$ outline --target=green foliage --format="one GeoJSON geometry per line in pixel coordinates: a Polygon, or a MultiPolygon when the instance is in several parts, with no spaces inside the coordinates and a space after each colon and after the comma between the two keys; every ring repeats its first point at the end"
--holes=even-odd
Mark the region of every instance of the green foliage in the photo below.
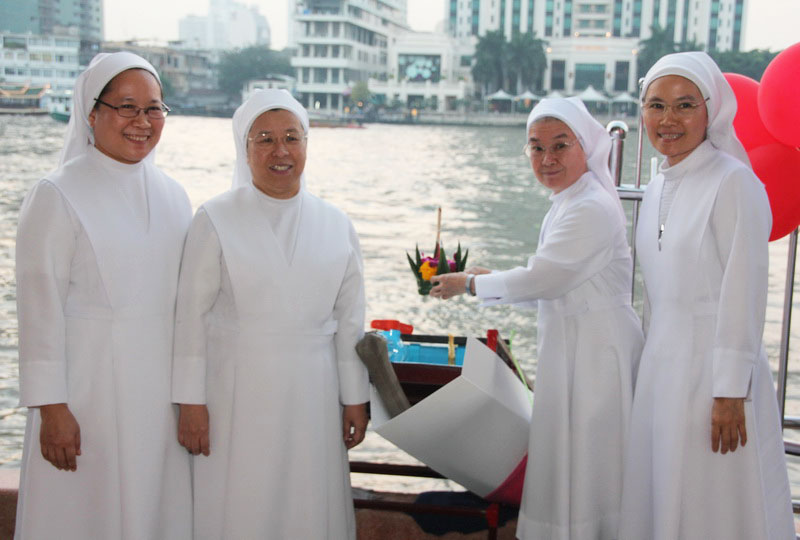
{"type": "Polygon", "coordinates": [[[245,82],[252,79],[263,78],[270,74],[281,74],[293,76],[295,72],[290,63],[290,54],[286,51],[275,51],[263,46],[253,46],[247,48],[224,52],[218,66],[218,76],[219,88],[229,96],[234,97],[239,96],[245,82]]]}
{"type": "Polygon", "coordinates": [[[637,59],[637,72],[639,78],[644,77],[647,72],[657,60],[666,55],[676,52],[682,52],[696,50],[703,50],[703,45],[693,41],[676,44],[673,39],[674,33],[674,28],[670,26],[663,29],[655,22],[651,28],[651,36],[639,42],[639,49],[637,59]]]}
{"type": "Polygon", "coordinates": [[[730,51],[721,52],[715,51],[710,52],[712,57],[723,72],[731,72],[743,75],[759,81],[768,65],[778,53],[767,50],[761,50],[758,49],[744,52],[730,51]]]}
{"type": "Polygon", "coordinates": [[[176,95],[176,93],[174,85],[170,78],[166,75],[160,74],[160,78],[161,82],[163,97],[166,100],[176,95]]]}
{"type": "Polygon", "coordinates": [[[508,66],[507,71],[509,80],[508,88],[516,93],[525,88],[535,88],[539,89],[543,87],[543,77],[546,66],[545,41],[535,37],[535,33],[522,33],[515,31],[510,41],[506,43],[508,66]]]}
{"type": "Polygon", "coordinates": [[[483,84],[485,89],[494,91],[502,87],[505,79],[506,55],[506,40],[501,30],[491,31],[480,37],[475,49],[475,62],[471,70],[473,78],[476,82],[483,84]]]}
{"type": "Polygon", "coordinates": [[[362,104],[366,104],[370,100],[371,93],[368,87],[368,83],[365,81],[359,81],[355,83],[352,89],[352,92],[350,97],[351,101],[355,104],[362,101],[362,104]]]}
{"type": "MultiPolygon", "coordinates": [[[[426,260],[430,265],[432,261],[430,257],[422,258],[418,246],[415,247],[415,259],[406,253],[409,264],[417,282],[419,295],[428,295],[432,287],[432,283],[429,280],[423,279],[420,269],[426,260]]],[[[448,260],[443,247],[437,245],[433,252],[438,251],[438,260],[436,260],[436,271],[434,275],[441,275],[451,272],[448,260]]],[[[459,242],[453,261],[455,264],[455,272],[463,272],[466,266],[469,250],[467,249],[462,253],[461,247],[459,242]]]]}
{"type": "Polygon", "coordinates": [[[542,79],[546,65],[545,44],[543,40],[536,38],[535,33],[521,33],[516,30],[508,41],[501,30],[487,32],[476,45],[472,74],[475,81],[483,85],[485,91],[493,91],[502,88],[515,92],[524,87],[531,88],[543,88],[542,79]]]}
{"type": "MultiPolygon", "coordinates": [[[[662,29],[655,23],[651,29],[651,37],[639,42],[638,67],[638,76],[643,77],[656,61],[664,55],[676,52],[695,51],[704,51],[704,45],[693,41],[675,43],[673,39],[674,33],[672,27],[662,29]]],[[[723,72],[739,73],[759,81],[767,66],[778,53],[767,50],[735,51],[714,51],[708,52],[723,72]]]]}

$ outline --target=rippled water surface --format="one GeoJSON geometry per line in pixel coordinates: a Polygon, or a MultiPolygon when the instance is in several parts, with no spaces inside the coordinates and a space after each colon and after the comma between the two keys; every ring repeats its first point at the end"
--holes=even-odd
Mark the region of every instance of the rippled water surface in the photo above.
{"type": "MultiPolygon", "coordinates": [[[[311,129],[306,170],[309,190],[348,212],[360,235],[365,262],[368,319],[393,318],[415,325],[415,333],[434,334],[483,335],[488,328],[498,328],[503,336],[514,335],[514,350],[531,377],[535,372],[535,313],[505,306],[480,309],[475,299],[462,297],[446,302],[419,297],[404,254],[418,243],[423,250],[433,249],[437,206],[443,209],[442,244],[450,252],[459,241],[470,250],[470,263],[501,269],[523,264],[535,249],[539,224],[549,206],[546,191],[534,181],[528,162],[521,154],[524,128],[397,126],[371,124],[364,129],[311,129]]],[[[0,466],[19,467],[25,419],[23,409],[18,408],[17,336],[14,273],[14,239],[20,202],[31,185],[56,166],[66,126],[45,117],[0,117],[0,366],[0,466]]],[[[170,116],[158,149],[157,164],[185,186],[194,207],[229,187],[234,156],[230,119],[170,116]]],[[[771,269],[765,342],[775,370],[779,346],[787,247],[786,240],[771,244],[771,269]]],[[[409,463],[414,460],[372,432],[365,443],[350,453],[352,459],[409,463]]],[[[358,475],[353,481],[363,487],[400,490],[441,487],[440,481],[358,475]]],[[[800,416],[799,359],[796,347],[790,357],[791,370],[787,413],[800,416]]],[[[626,148],[625,182],[632,181],[635,156],[635,131],[626,148]]],[[[800,497],[800,464],[790,462],[795,497],[800,497]]],[[[794,344],[800,336],[796,326],[791,336],[794,344]]]]}

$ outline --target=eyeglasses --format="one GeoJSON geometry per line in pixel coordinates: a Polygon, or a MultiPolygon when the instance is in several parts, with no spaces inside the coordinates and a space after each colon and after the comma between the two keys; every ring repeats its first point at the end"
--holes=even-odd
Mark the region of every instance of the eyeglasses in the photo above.
{"type": "Polygon", "coordinates": [[[135,105],[127,103],[119,106],[115,106],[103,101],[98,98],[94,98],[96,102],[115,110],[121,117],[128,118],[136,118],[142,110],[146,116],[151,119],[164,119],[170,111],[170,108],[164,104],[142,108],[135,105]]]}
{"type": "Polygon", "coordinates": [[[523,148],[523,152],[526,156],[541,159],[549,152],[551,156],[558,158],[562,156],[572,147],[577,143],[577,139],[572,141],[562,141],[555,143],[548,148],[532,142],[528,142],[523,148]]]}
{"type": "Polygon", "coordinates": [[[252,137],[248,137],[247,141],[252,141],[259,150],[270,150],[279,142],[283,143],[283,145],[290,148],[297,147],[307,139],[307,135],[293,132],[288,132],[282,137],[276,136],[269,132],[260,132],[252,137]]]}
{"type": "Polygon", "coordinates": [[[698,103],[693,101],[687,100],[669,105],[661,101],[650,101],[642,104],[644,114],[651,117],[664,115],[670,108],[677,117],[688,118],[695,114],[698,108],[704,105],[711,98],[705,98],[702,102],[698,103]]]}

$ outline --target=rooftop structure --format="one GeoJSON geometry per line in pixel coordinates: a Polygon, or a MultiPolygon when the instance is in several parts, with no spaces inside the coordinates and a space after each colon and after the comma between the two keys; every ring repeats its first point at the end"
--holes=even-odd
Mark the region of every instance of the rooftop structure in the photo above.
{"type": "Polygon", "coordinates": [[[181,19],[179,23],[179,33],[180,39],[192,47],[199,49],[225,50],[256,45],[269,46],[271,37],[270,28],[266,18],[259,11],[257,7],[247,5],[231,0],[211,0],[208,16],[189,15],[181,19]]]}
{"type": "Polygon", "coordinates": [[[297,71],[297,91],[303,104],[311,109],[343,110],[342,97],[354,83],[370,79],[387,80],[390,72],[389,51],[391,44],[398,34],[407,30],[405,0],[306,0],[290,6],[290,46],[296,48],[296,56],[292,58],[292,65],[297,71]]]}
{"type": "Polygon", "coordinates": [[[48,36],[0,32],[0,81],[28,85],[47,85],[55,89],[71,89],[76,78],[82,70],[79,63],[80,40],[76,37],[62,36],[48,36]]]}
{"type": "Polygon", "coordinates": [[[77,37],[80,41],[79,63],[85,66],[99,50],[99,44],[103,38],[103,0],[27,0],[0,2],[0,32],[23,34],[28,33],[44,36],[66,36],[77,37]]]}

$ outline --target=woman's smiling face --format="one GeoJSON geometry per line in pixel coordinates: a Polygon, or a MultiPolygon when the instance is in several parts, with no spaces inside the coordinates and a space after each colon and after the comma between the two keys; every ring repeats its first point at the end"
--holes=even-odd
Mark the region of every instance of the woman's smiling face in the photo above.
{"type": "Polygon", "coordinates": [[[668,163],[671,167],[684,159],[705,140],[708,117],[705,101],[698,87],[688,79],[677,75],[668,75],[654,80],[648,87],[643,106],[643,120],[650,142],[657,151],[666,157],[668,163]]]}
{"type": "MultiPolygon", "coordinates": [[[[119,162],[130,164],[137,163],[146,157],[158,143],[165,123],[165,118],[157,119],[150,118],[142,111],[134,118],[121,117],[116,110],[108,106],[98,103],[89,115],[89,123],[93,130],[96,148],[102,153],[119,162]]],[[[141,69],[129,69],[115,76],[108,85],[108,89],[99,99],[113,106],[128,104],[143,108],[162,105],[161,88],[155,77],[148,71],[141,69]]]]}

